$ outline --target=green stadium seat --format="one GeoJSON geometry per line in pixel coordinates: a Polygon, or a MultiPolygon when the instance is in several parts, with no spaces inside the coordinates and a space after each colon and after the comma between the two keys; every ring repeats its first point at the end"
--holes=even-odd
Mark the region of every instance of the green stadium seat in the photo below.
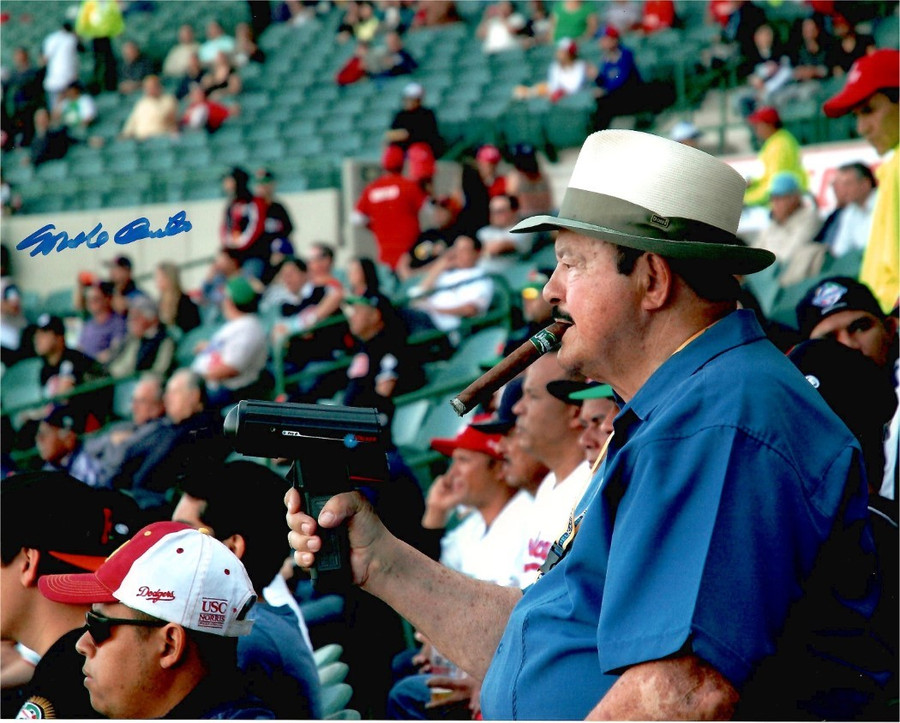
{"type": "Polygon", "coordinates": [[[349,702],[353,694],[353,689],[349,684],[342,682],[331,685],[322,688],[321,692],[322,706],[322,715],[326,718],[331,715],[335,715],[342,711],[349,702]]]}
{"type": "Polygon", "coordinates": [[[0,403],[4,411],[17,408],[38,404],[42,397],[42,388],[40,382],[40,372],[43,362],[41,358],[29,358],[20,360],[7,368],[3,375],[3,393],[0,397],[0,403]]]}

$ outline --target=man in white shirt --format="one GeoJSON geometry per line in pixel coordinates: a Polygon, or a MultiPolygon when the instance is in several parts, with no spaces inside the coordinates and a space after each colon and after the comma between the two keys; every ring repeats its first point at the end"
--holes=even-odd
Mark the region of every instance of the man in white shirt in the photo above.
{"type": "Polygon", "coordinates": [[[486,312],[490,305],[494,289],[493,282],[478,265],[482,244],[476,239],[460,235],[441,256],[429,265],[429,269],[418,288],[418,293],[423,296],[413,302],[415,308],[425,312],[434,328],[446,332],[458,329],[462,319],[478,316],[486,312]]]}
{"type": "Polygon", "coordinates": [[[519,206],[518,199],[514,196],[501,194],[489,199],[489,224],[480,228],[475,235],[482,245],[482,252],[479,264],[484,270],[490,273],[500,272],[525,256],[531,250],[535,234],[530,233],[522,234],[511,234],[511,229],[519,220],[518,214],[519,206]]]}
{"type": "Polygon", "coordinates": [[[72,25],[69,21],[65,21],[60,29],[50,34],[44,39],[41,51],[42,59],[46,69],[43,85],[47,95],[47,108],[54,108],[61,93],[71,84],[78,79],[79,63],[78,50],[79,42],[72,25]]]}
{"type": "Polygon", "coordinates": [[[844,165],[838,168],[834,182],[835,195],[839,194],[847,200],[837,220],[837,230],[830,243],[830,251],[833,256],[840,257],[851,252],[861,252],[867,245],[872,223],[872,216],[877,196],[877,182],[870,168],[865,164],[857,162],[844,165]]]}
{"type": "Polygon", "coordinates": [[[222,309],[226,322],[213,336],[211,340],[200,348],[191,369],[205,379],[211,407],[221,407],[234,401],[259,381],[267,360],[268,352],[267,335],[262,323],[255,313],[258,305],[258,294],[244,277],[236,277],[227,282],[225,297],[222,302],[222,309]]]}
{"type": "Polygon", "coordinates": [[[552,545],[565,530],[573,508],[580,499],[590,479],[590,467],[585,460],[579,442],[581,429],[578,406],[568,404],[553,396],[548,390],[547,384],[557,380],[584,381],[567,375],[559,365],[555,351],[542,356],[526,370],[522,397],[512,409],[517,416],[516,428],[525,449],[551,469],[541,484],[535,496],[521,581],[523,588],[535,581],[552,545]]]}

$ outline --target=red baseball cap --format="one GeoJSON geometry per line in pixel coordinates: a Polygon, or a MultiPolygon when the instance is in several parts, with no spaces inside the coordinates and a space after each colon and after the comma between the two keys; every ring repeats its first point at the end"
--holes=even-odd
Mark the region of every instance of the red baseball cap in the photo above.
{"type": "MultiPolygon", "coordinates": [[[[443,438],[436,438],[431,441],[431,448],[447,457],[452,456],[453,451],[457,449],[464,449],[483,453],[495,459],[502,459],[499,446],[501,438],[500,434],[490,434],[477,430],[471,425],[467,425],[453,439],[443,438]]],[[[473,424],[491,421],[491,414],[477,415],[473,420],[473,424]]]]}
{"type": "Polygon", "coordinates": [[[777,110],[773,107],[767,106],[758,109],[747,117],[747,121],[750,123],[765,123],[773,125],[778,125],[781,121],[780,117],[777,110]]]}
{"type": "Polygon", "coordinates": [[[492,163],[499,163],[501,156],[499,149],[492,145],[483,145],[478,149],[476,156],[476,160],[492,163]]]}
{"type": "Polygon", "coordinates": [[[618,29],[613,25],[607,24],[604,28],[602,32],[602,36],[618,39],[620,38],[620,33],[618,29]]]}
{"type": "Polygon", "coordinates": [[[400,146],[392,144],[386,147],[383,153],[382,160],[382,166],[385,170],[392,171],[397,171],[403,168],[405,160],[405,152],[400,146]]]}
{"type": "Polygon", "coordinates": [[[828,117],[835,118],[846,114],[879,90],[887,88],[897,88],[900,84],[900,51],[892,49],[880,49],[859,59],[851,66],[843,89],[823,104],[823,111],[828,117]]]}

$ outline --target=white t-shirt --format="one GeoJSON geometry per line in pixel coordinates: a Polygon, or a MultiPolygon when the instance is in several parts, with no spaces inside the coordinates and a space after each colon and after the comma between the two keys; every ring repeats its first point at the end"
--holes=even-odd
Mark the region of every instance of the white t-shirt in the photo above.
{"type": "Polygon", "coordinates": [[[195,359],[191,369],[204,376],[208,369],[212,358],[217,355],[223,363],[240,371],[239,375],[208,385],[212,388],[219,386],[234,390],[247,386],[257,380],[267,361],[268,349],[266,331],[256,314],[245,314],[224,324],[213,336],[209,344],[195,359]]]}
{"type": "Polygon", "coordinates": [[[520,572],[523,566],[522,556],[534,500],[529,493],[521,489],[506,504],[489,528],[485,529],[484,519],[478,512],[472,512],[455,528],[444,536],[441,542],[442,549],[441,560],[442,564],[477,579],[508,586],[521,587],[520,572]]]}
{"type": "Polygon", "coordinates": [[[559,90],[568,95],[576,93],[584,87],[587,79],[586,73],[587,69],[587,65],[584,60],[574,60],[573,64],[565,67],[556,62],[552,63],[549,69],[548,76],[548,89],[551,94],[559,90]]]}
{"type": "Polygon", "coordinates": [[[461,318],[458,316],[440,313],[440,309],[453,308],[471,303],[476,305],[480,313],[484,313],[489,308],[493,294],[493,280],[486,276],[484,270],[477,267],[461,269],[454,269],[443,272],[438,276],[435,289],[440,289],[427,298],[429,306],[428,312],[437,329],[447,332],[456,329],[460,326],[461,318]]]}
{"type": "Polygon", "coordinates": [[[860,251],[865,249],[869,239],[872,223],[873,213],[878,194],[878,190],[872,190],[863,207],[851,202],[841,212],[837,222],[838,228],[830,249],[833,256],[840,257],[852,251],[860,251]]]}
{"type": "Polygon", "coordinates": [[[58,30],[45,38],[42,48],[42,53],[46,60],[46,73],[43,85],[48,92],[60,92],[78,78],[79,62],[77,47],[78,41],[76,34],[58,30]]]}
{"type": "Polygon", "coordinates": [[[274,607],[286,605],[292,609],[297,617],[301,634],[306,643],[312,652],[313,648],[306,623],[301,609],[299,604],[294,596],[290,591],[284,578],[278,572],[275,576],[272,581],[262,592],[264,598],[266,602],[274,607]]]}
{"type": "Polygon", "coordinates": [[[544,478],[535,495],[533,509],[534,513],[528,527],[527,546],[524,557],[523,572],[521,576],[523,588],[533,583],[537,578],[540,566],[543,564],[552,545],[566,529],[573,509],[582,497],[590,479],[590,465],[584,460],[561,482],[557,484],[555,473],[551,472],[544,478]]]}

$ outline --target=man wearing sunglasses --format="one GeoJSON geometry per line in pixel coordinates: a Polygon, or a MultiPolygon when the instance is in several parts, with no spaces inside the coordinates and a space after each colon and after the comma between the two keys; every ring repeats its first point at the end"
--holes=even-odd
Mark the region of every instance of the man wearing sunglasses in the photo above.
{"type": "Polygon", "coordinates": [[[258,598],[242,563],[227,547],[206,532],[177,522],[157,522],[143,528],[111,555],[94,573],[46,575],[38,582],[43,597],[59,603],[90,606],[85,616],[86,627],[74,646],[83,659],[83,682],[94,710],[108,718],[273,719],[275,714],[257,698],[247,693],[236,667],[236,638],[249,633],[253,622],[246,616],[258,598]]]}
{"type": "MultiPolygon", "coordinates": [[[[17,475],[4,480],[0,489],[2,517],[2,564],[0,568],[0,638],[16,642],[23,656],[34,668],[30,681],[22,690],[20,696],[5,696],[3,718],[18,716],[30,718],[97,718],[79,674],[82,662],[74,647],[82,632],[87,605],[57,602],[44,598],[38,591],[39,580],[47,574],[80,572],[97,569],[108,555],[130,535],[129,518],[137,513],[137,507],[121,494],[89,487],[66,473],[45,471],[17,475]]],[[[4,680],[9,669],[3,667],[4,680]]]]}

